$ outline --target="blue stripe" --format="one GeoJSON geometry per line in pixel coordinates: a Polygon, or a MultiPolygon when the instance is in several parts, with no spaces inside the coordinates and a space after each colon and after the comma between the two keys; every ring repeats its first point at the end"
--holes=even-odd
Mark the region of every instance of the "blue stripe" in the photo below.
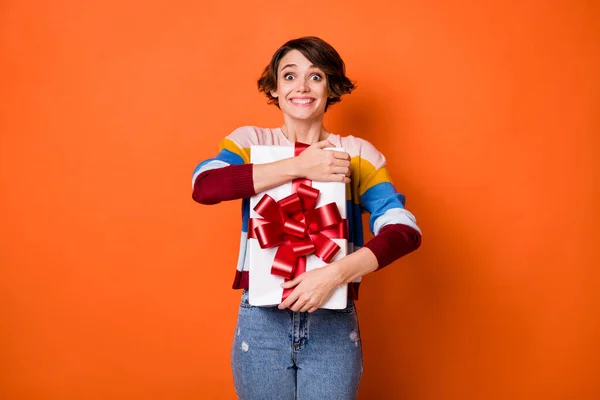
{"type": "Polygon", "coordinates": [[[215,158],[211,158],[203,161],[199,164],[197,166],[194,170],[193,175],[194,175],[204,166],[216,160],[215,158]]]}
{"type": "Polygon", "coordinates": [[[217,155],[215,159],[226,162],[232,165],[239,165],[244,164],[244,162],[243,158],[239,155],[226,149],[222,149],[217,155]]]}
{"type": "Polygon", "coordinates": [[[193,176],[200,169],[205,165],[213,161],[217,160],[226,163],[230,165],[239,165],[244,164],[243,158],[237,154],[230,151],[226,149],[222,149],[217,155],[216,157],[205,160],[198,164],[193,173],[193,176]]]}
{"type": "Polygon", "coordinates": [[[373,233],[374,222],[377,218],[384,214],[387,210],[395,208],[404,208],[405,203],[405,199],[404,195],[397,193],[393,184],[386,182],[381,182],[368,189],[360,198],[361,203],[370,214],[370,229],[373,233]]]}
{"type": "Polygon", "coordinates": [[[248,223],[250,212],[250,199],[248,198],[243,198],[242,201],[242,231],[245,233],[249,232],[248,231],[248,223]]]}
{"type": "Polygon", "coordinates": [[[348,231],[348,241],[356,245],[361,246],[364,244],[364,237],[362,221],[362,215],[363,211],[361,205],[356,203],[351,200],[347,200],[346,205],[347,209],[348,231]]]}

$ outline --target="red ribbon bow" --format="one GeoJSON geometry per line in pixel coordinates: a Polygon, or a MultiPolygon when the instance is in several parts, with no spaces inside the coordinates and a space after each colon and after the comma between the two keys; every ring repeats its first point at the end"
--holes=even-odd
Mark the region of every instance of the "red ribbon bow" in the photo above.
{"type": "Polygon", "coordinates": [[[266,193],[253,209],[265,219],[250,218],[249,237],[258,239],[260,247],[264,249],[279,246],[272,265],[271,273],[289,279],[295,276],[299,258],[313,253],[327,263],[331,262],[340,248],[331,238],[345,238],[345,220],[342,219],[336,203],[330,203],[319,208],[315,208],[320,191],[304,184],[300,184],[296,192],[277,202],[266,193]]]}

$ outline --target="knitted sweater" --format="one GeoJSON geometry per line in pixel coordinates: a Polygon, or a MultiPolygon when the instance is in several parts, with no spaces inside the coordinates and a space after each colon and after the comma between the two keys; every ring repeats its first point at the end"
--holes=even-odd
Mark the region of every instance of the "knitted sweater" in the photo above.
{"type": "MultiPolygon", "coordinates": [[[[419,247],[421,242],[421,232],[412,213],[405,209],[405,197],[396,191],[386,167],[386,158],[367,141],[353,136],[342,137],[331,133],[327,139],[336,147],[342,147],[351,157],[351,181],[346,187],[348,234],[348,255],[364,246],[369,248],[375,255],[378,261],[378,270],[400,257],[413,251],[419,247]],[[370,214],[369,227],[374,236],[368,243],[364,243],[362,215],[365,211],[370,214]]],[[[242,227],[239,255],[233,285],[233,289],[248,288],[248,273],[249,269],[247,252],[249,209],[249,197],[255,195],[252,168],[250,161],[250,146],[255,145],[291,146],[295,144],[286,138],[280,128],[262,128],[250,126],[243,126],[230,134],[221,142],[217,156],[203,161],[195,168],[192,180],[193,192],[192,196],[195,201],[204,204],[215,204],[225,200],[242,199],[242,227]]],[[[353,299],[357,299],[361,277],[348,285],[348,296],[353,299]]]]}

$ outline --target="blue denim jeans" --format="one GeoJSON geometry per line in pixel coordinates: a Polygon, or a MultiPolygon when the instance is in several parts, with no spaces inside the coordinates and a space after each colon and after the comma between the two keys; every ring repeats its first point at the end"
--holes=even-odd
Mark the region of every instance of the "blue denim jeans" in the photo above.
{"type": "Polygon", "coordinates": [[[231,361],[235,387],[238,398],[244,400],[336,400],[355,399],[362,373],[362,350],[356,310],[353,300],[348,300],[347,308],[340,310],[320,309],[312,313],[304,312],[294,312],[288,309],[280,310],[276,307],[259,307],[248,305],[248,291],[243,290],[231,355],[231,361]]]}

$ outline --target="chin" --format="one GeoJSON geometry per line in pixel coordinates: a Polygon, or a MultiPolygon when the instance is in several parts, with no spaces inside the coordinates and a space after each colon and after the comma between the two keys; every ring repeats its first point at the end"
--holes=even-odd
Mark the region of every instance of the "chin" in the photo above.
{"type": "Polygon", "coordinates": [[[324,114],[320,113],[314,113],[309,115],[303,114],[300,115],[296,114],[288,114],[288,116],[292,118],[297,120],[308,121],[316,119],[322,116],[324,114]]]}
{"type": "Polygon", "coordinates": [[[294,119],[301,120],[310,120],[318,118],[323,116],[325,112],[323,111],[325,110],[306,110],[306,112],[298,112],[298,110],[283,110],[285,114],[294,119]]]}

